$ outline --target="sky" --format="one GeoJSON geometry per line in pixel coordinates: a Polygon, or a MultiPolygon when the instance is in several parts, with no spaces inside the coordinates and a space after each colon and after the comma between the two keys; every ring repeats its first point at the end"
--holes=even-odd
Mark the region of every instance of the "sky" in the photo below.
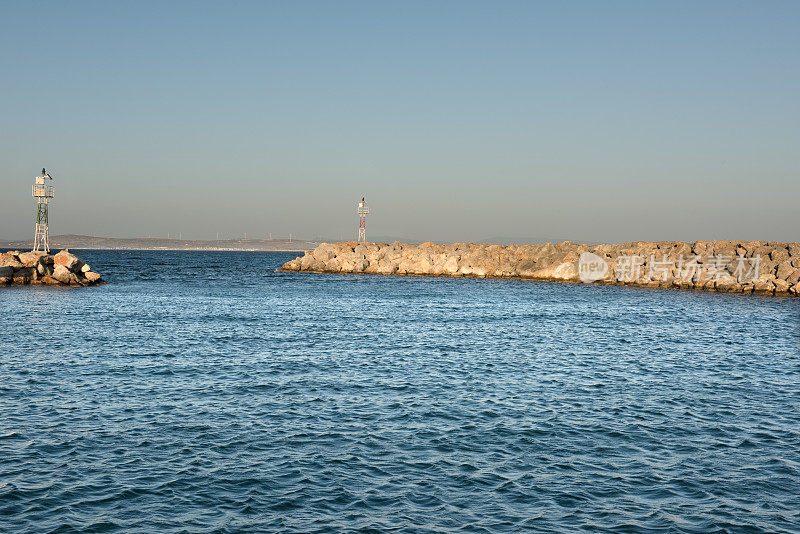
{"type": "Polygon", "coordinates": [[[0,239],[32,239],[35,210],[29,187],[43,166],[53,175],[56,194],[50,208],[51,235],[72,233],[116,237],[177,236],[190,239],[249,237],[356,239],[356,204],[364,195],[371,209],[366,236],[441,242],[503,240],[526,242],[565,240],[593,243],[638,240],[752,239],[798,241],[800,217],[800,2],[512,2],[427,1],[423,2],[86,2],[3,2],[0,6],[0,239]]]}

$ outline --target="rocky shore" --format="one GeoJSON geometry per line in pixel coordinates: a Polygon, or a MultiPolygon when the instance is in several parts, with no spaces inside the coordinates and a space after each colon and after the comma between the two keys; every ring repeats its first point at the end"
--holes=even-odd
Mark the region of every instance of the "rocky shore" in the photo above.
{"type": "Polygon", "coordinates": [[[68,286],[89,286],[103,283],[101,276],[97,273],[92,271],[89,266],[68,250],[63,250],[54,255],[41,252],[27,252],[13,251],[5,253],[0,253],[0,286],[13,284],[17,285],[40,284],[68,286]]]}
{"type": "Polygon", "coordinates": [[[619,244],[585,245],[570,242],[507,246],[466,243],[443,245],[428,243],[418,245],[399,243],[322,243],[316,249],[284,264],[281,270],[328,273],[350,273],[463,277],[517,278],[546,281],[618,284],[651,287],[669,287],[779,295],[800,295],[800,244],[765,241],[636,242],[619,244]]]}

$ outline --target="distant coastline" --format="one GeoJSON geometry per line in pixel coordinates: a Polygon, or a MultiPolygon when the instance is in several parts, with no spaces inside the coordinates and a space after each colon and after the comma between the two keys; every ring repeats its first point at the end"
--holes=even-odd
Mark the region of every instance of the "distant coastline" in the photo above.
{"type": "MultiPolygon", "coordinates": [[[[300,252],[314,249],[319,243],[305,240],[269,240],[247,239],[213,240],[194,240],[151,238],[114,238],[78,235],[58,235],[50,237],[50,247],[54,249],[80,249],[89,250],[93,249],[116,250],[156,250],[173,251],[177,250],[196,251],[275,251],[300,252]]],[[[30,250],[33,245],[32,241],[16,241],[4,242],[0,241],[0,249],[25,250],[30,250]]]]}

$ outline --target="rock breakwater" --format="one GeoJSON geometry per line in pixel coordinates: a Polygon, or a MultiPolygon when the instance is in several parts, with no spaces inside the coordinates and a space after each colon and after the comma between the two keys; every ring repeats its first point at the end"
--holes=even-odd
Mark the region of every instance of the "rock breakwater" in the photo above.
{"type": "Polygon", "coordinates": [[[13,251],[5,253],[0,253],[0,286],[13,284],[18,285],[40,284],[70,286],[89,286],[103,283],[102,277],[97,273],[92,271],[89,265],[67,250],[63,250],[54,255],[41,252],[27,252],[13,251]]]}
{"type": "Polygon", "coordinates": [[[400,243],[323,243],[303,256],[285,263],[281,270],[329,273],[350,273],[463,277],[517,278],[548,281],[618,284],[649,287],[669,287],[781,295],[800,295],[800,244],[765,241],[739,241],[725,240],[686,242],[635,242],[620,244],[587,245],[568,242],[534,245],[501,245],[462,243],[445,245],[425,243],[419,245],[400,243]]]}

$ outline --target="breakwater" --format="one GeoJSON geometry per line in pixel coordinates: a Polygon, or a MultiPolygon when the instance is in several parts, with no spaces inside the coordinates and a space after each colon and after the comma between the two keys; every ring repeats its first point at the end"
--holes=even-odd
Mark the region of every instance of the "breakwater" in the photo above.
{"type": "Polygon", "coordinates": [[[91,267],[67,250],[63,250],[54,255],[41,252],[27,252],[13,251],[5,253],[0,253],[0,286],[7,285],[23,285],[36,284],[74,286],[89,286],[103,283],[101,275],[92,271],[91,267]]]}
{"type": "Polygon", "coordinates": [[[723,241],[678,242],[674,241],[589,245],[567,242],[536,245],[502,245],[463,243],[444,245],[432,243],[414,244],[396,243],[323,243],[303,256],[285,263],[280,270],[328,273],[349,273],[465,277],[517,278],[546,281],[618,284],[651,287],[670,287],[781,295],[800,295],[800,244],[765,241],[723,241]]]}

